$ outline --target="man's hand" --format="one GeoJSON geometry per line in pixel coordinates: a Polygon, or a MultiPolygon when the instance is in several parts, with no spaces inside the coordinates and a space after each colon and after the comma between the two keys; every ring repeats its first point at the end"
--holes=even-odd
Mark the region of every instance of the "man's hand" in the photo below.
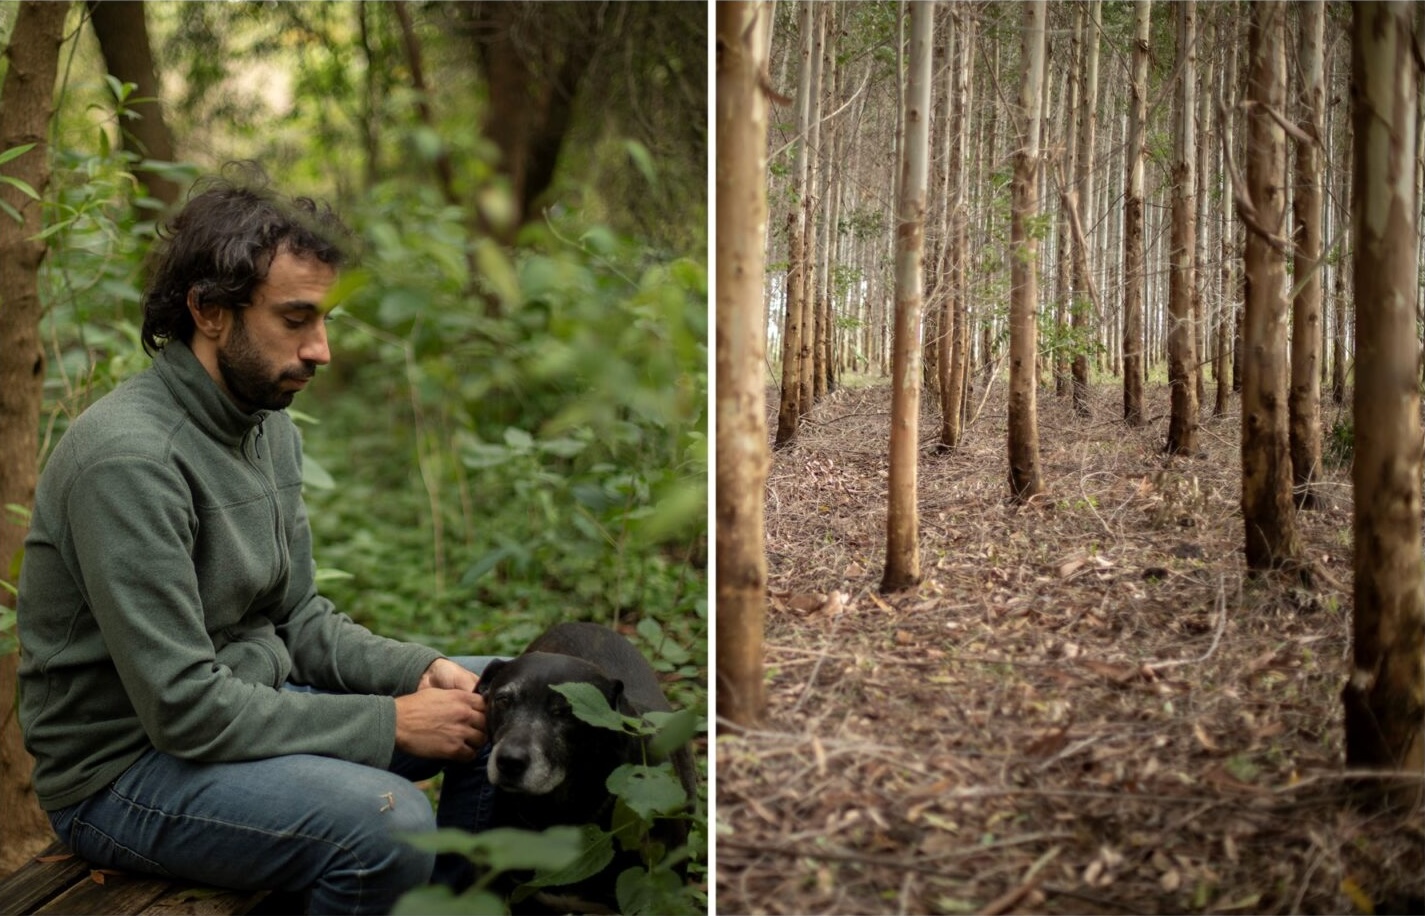
{"type": "Polygon", "coordinates": [[[418,685],[418,691],[433,687],[474,692],[478,681],[477,676],[449,659],[442,657],[433,661],[423,674],[418,685]]]}
{"type": "Polygon", "coordinates": [[[487,740],[484,698],[471,690],[434,687],[396,698],[396,747],[417,757],[471,761],[487,740]]]}

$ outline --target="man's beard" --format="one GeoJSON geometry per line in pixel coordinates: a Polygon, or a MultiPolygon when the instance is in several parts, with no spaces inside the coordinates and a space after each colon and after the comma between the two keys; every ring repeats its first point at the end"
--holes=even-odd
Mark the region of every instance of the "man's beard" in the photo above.
{"type": "Polygon", "coordinates": [[[297,391],[281,387],[285,380],[309,379],[315,374],[316,365],[309,363],[271,375],[273,371],[246,333],[241,311],[234,310],[235,324],[226,346],[219,348],[217,356],[218,368],[227,388],[239,405],[250,412],[258,410],[281,410],[287,408],[293,400],[297,391]]]}

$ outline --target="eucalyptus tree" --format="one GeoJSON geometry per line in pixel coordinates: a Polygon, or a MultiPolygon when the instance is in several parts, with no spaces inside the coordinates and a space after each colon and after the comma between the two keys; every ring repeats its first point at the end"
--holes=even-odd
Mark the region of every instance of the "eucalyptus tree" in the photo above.
{"type": "Polygon", "coordinates": [[[939,445],[946,449],[958,448],[962,433],[971,340],[967,304],[969,296],[969,219],[966,188],[971,178],[969,171],[970,136],[973,82],[971,78],[975,43],[975,18],[961,9],[952,7],[952,29],[956,38],[952,68],[951,109],[949,125],[953,133],[947,167],[949,224],[948,237],[946,321],[949,327],[947,363],[941,395],[942,426],[939,445]]]}
{"type": "MultiPolygon", "coordinates": [[[[46,359],[39,328],[44,309],[39,290],[39,272],[48,247],[40,235],[43,226],[41,201],[50,177],[48,135],[59,56],[69,4],[25,0],[18,5],[6,55],[9,61],[0,90],[0,513],[0,582],[13,585],[12,575],[28,526],[25,514],[33,504],[40,452],[38,435],[46,359]]],[[[0,873],[9,873],[49,840],[49,825],[31,790],[30,773],[33,763],[23,745],[14,708],[17,691],[17,656],[13,648],[0,656],[0,873]]],[[[0,587],[0,619],[13,604],[13,591],[0,587]]]]}
{"type": "Polygon", "coordinates": [[[1315,486],[1321,463],[1320,371],[1321,325],[1322,186],[1323,174],[1322,139],[1324,135],[1325,97],[1323,76],[1324,0],[1307,0],[1296,5],[1299,12],[1297,111],[1300,135],[1295,144],[1295,178],[1293,194],[1293,296],[1289,412],[1289,438],[1295,500],[1298,508],[1309,509],[1317,505],[1315,486]]]}
{"type": "Polygon", "coordinates": [[[1195,67],[1197,50],[1196,3],[1180,3],[1174,8],[1177,15],[1177,91],[1175,95],[1173,172],[1170,253],[1169,331],[1168,335],[1171,412],[1165,450],[1174,455],[1193,455],[1197,450],[1198,417],[1196,335],[1193,311],[1195,227],[1195,157],[1197,145],[1195,130],[1195,67]]]}
{"type": "Polygon", "coordinates": [[[762,642],[766,607],[766,567],[763,520],[764,488],[768,465],[763,366],[765,355],[764,246],[767,218],[765,150],[769,103],[760,81],[767,65],[767,38],[773,9],[767,2],[724,2],[716,6],[717,76],[716,226],[717,494],[717,628],[718,716],[743,727],[758,722],[765,707],[762,642]]]}
{"type": "Polygon", "coordinates": [[[791,444],[796,438],[800,418],[810,405],[802,405],[801,363],[810,329],[805,326],[805,303],[808,295],[806,238],[809,165],[808,140],[810,129],[814,42],[813,29],[814,9],[810,0],[804,0],[799,10],[800,62],[795,119],[797,131],[791,206],[787,215],[788,233],[788,266],[786,274],[786,303],[782,339],[781,386],[775,444],[779,448],[791,444]]]}
{"type": "Polygon", "coordinates": [[[1126,153],[1127,171],[1125,180],[1124,279],[1122,359],[1124,395],[1124,419],[1129,426],[1138,427],[1144,425],[1144,297],[1146,285],[1144,194],[1146,143],[1148,71],[1150,46],[1151,0],[1135,0],[1128,140],[1126,153]]]}
{"type": "Polygon", "coordinates": [[[896,295],[887,528],[887,560],[880,590],[887,592],[906,588],[920,581],[917,496],[918,444],[921,383],[920,326],[924,291],[923,268],[929,165],[929,124],[931,116],[931,85],[935,3],[911,4],[910,46],[904,104],[905,139],[902,148],[896,228],[896,295]]]}
{"type": "Polygon", "coordinates": [[[1347,766],[1398,771],[1392,792],[1413,807],[1420,805],[1425,767],[1425,595],[1420,523],[1422,437],[1415,323],[1420,192],[1415,180],[1416,113],[1420,60],[1414,46],[1411,5],[1388,3],[1355,4],[1352,37],[1352,112],[1358,149],[1354,170],[1354,263],[1358,360],[1355,367],[1354,545],[1353,671],[1343,691],[1347,766]]]}
{"type": "Polygon", "coordinates": [[[1287,411],[1288,375],[1284,240],[1274,233],[1283,222],[1285,206],[1285,130],[1272,114],[1283,111],[1286,92],[1285,5],[1277,0],[1264,0],[1250,6],[1247,160],[1246,197],[1238,200],[1238,214],[1248,226],[1245,250],[1246,300],[1243,334],[1244,378],[1241,407],[1242,504],[1248,568],[1255,570],[1281,567],[1295,560],[1300,550],[1296,535],[1287,411]]]}
{"type": "Polygon", "coordinates": [[[1044,490],[1040,465],[1036,391],[1037,328],[1036,323],[1038,242],[1030,227],[1038,212],[1036,177],[1040,148],[1043,74],[1045,64],[1046,0],[1032,0],[1023,5],[1021,76],[1019,96],[1020,128],[1013,157],[1011,228],[1010,374],[1007,442],[1010,494],[1015,501],[1026,501],[1044,490]]]}
{"type": "MultiPolygon", "coordinates": [[[[1081,93],[1076,151],[1076,176],[1074,181],[1077,198],[1085,209],[1091,207],[1094,199],[1095,146],[1098,103],[1099,37],[1102,27],[1101,0],[1089,0],[1086,25],[1082,42],[1081,93]]],[[[1091,341],[1096,337],[1085,302],[1075,300],[1071,313],[1072,326],[1077,330],[1072,365],[1073,385],[1072,398],[1075,412],[1081,416],[1088,415],[1089,356],[1088,349],[1091,341]]],[[[1077,295],[1087,295],[1093,280],[1094,263],[1091,250],[1080,227],[1075,244],[1074,273],[1074,288],[1077,295]]],[[[1097,313],[1097,297],[1093,296],[1090,301],[1097,313]]]]}

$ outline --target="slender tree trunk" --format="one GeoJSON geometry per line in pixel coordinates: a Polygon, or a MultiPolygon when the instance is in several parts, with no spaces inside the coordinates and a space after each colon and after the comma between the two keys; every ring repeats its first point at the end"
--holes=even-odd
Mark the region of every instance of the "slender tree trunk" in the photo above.
{"type": "Polygon", "coordinates": [[[808,165],[807,194],[801,199],[805,210],[804,289],[802,327],[802,343],[799,366],[800,395],[799,402],[802,417],[808,416],[815,405],[816,345],[819,338],[818,317],[818,303],[822,285],[819,267],[819,234],[816,222],[816,214],[820,204],[821,148],[820,116],[822,108],[821,89],[822,53],[828,4],[813,4],[813,36],[808,145],[808,165]]]}
{"type": "MultiPolygon", "coordinates": [[[[9,184],[0,183],[0,199],[22,216],[20,222],[0,213],[0,577],[9,581],[13,560],[22,548],[27,526],[18,523],[8,506],[32,507],[38,474],[38,432],[46,358],[38,330],[43,311],[38,288],[38,272],[47,250],[44,241],[36,238],[42,229],[41,205],[9,184]]],[[[18,5],[8,50],[9,65],[0,88],[0,152],[33,144],[33,148],[0,167],[0,173],[44,195],[50,176],[47,139],[60,47],[69,4],[26,0],[18,5]]],[[[34,796],[31,775],[33,762],[24,748],[16,713],[18,655],[14,651],[0,658],[0,875],[19,866],[48,841],[52,831],[34,796]]],[[[14,606],[10,590],[0,588],[0,606],[14,606]]]]}
{"type": "Polygon", "coordinates": [[[723,2],[716,5],[717,75],[716,227],[717,489],[717,632],[718,714],[725,721],[744,727],[759,723],[765,708],[762,644],[765,614],[766,574],[763,521],[764,486],[768,468],[763,377],[765,334],[763,241],[767,222],[765,150],[768,124],[768,102],[759,82],[766,66],[766,35],[772,19],[772,5],[760,2],[723,2]]]}
{"type": "Polygon", "coordinates": [[[1178,18],[1178,52],[1177,67],[1179,83],[1175,116],[1175,147],[1172,196],[1168,349],[1171,413],[1166,449],[1169,454],[1190,456],[1196,453],[1198,422],[1196,335],[1193,311],[1195,227],[1194,223],[1196,138],[1195,134],[1196,4],[1179,2],[1175,8],[1178,18]]]}
{"type": "Polygon", "coordinates": [[[1413,178],[1418,57],[1414,57],[1410,4],[1362,3],[1353,7],[1352,62],[1352,107],[1359,152],[1354,171],[1354,213],[1357,343],[1359,357],[1355,365],[1354,561],[1353,672],[1344,690],[1347,766],[1401,771],[1408,776],[1391,787],[1397,800],[1416,808],[1421,802],[1425,757],[1425,639],[1425,597],[1420,524],[1422,437],[1415,334],[1419,201],[1413,178]]]}
{"type": "Polygon", "coordinates": [[[967,264],[969,256],[968,241],[969,218],[966,189],[968,179],[971,100],[970,74],[973,58],[974,18],[968,15],[961,19],[959,10],[955,10],[957,40],[955,44],[954,85],[951,94],[953,106],[949,126],[953,131],[949,168],[951,211],[949,273],[950,324],[954,334],[951,347],[947,386],[942,398],[942,423],[941,446],[946,449],[958,448],[962,437],[965,393],[968,376],[970,337],[967,306],[969,283],[967,264]]]}
{"type": "Polygon", "coordinates": [[[919,331],[922,304],[924,231],[928,186],[929,124],[931,109],[931,69],[935,3],[911,4],[910,50],[905,103],[905,133],[896,236],[896,318],[892,400],[887,527],[887,560],[881,587],[882,592],[901,590],[917,583],[920,578],[918,535],[917,478],[921,372],[919,331]]]}
{"type": "MultiPolygon", "coordinates": [[[[151,51],[143,3],[136,0],[90,0],[87,6],[107,72],[122,82],[134,84],[133,101],[124,103],[139,118],[121,121],[123,148],[146,160],[171,163],[175,157],[173,140],[163,114],[158,82],[151,51]]],[[[178,201],[180,186],[152,169],[139,165],[134,172],[151,195],[170,208],[178,201]]]]}
{"type": "Polygon", "coordinates": [[[1276,241],[1263,235],[1280,231],[1284,218],[1285,132],[1266,110],[1283,111],[1285,98],[1285,5],[1277,0],[1262,0],[1251,5],[1250,64],[1247,92],[1253,107],[1248,113],[1247,188],[1254,217],[1248,227],[1245,257],[1247,290],[1243,340],[1245,377],[1242,395],[1242,501],[1248,569],[1259,570],[1281,567],[1293,562],[1299,553],[1292,500],[1288,426],[1288,366],[1286,333],[1285,258],[1276,241]]]}
{"type": "Polygon", "coordinates": [[[1019,110],[1023,119],[1018,148],[1014,154],[1011,223],[1010,384],[1008,412],[1008,446],[1010,497],[1023,503],[1043,491],[1039,451],[1035,373],[1037,342],[1036,311],[1038,297],[1037,276],[1038,243],[1029,230],[1029,223],[1039,214],[1035,183],[1040,140],[1046,21],[1045,0],[1032,0],[1023,5],[1022,58],[1025,64],[1020,87],[1019,110]]]}
{"type": "MultiPolygon", "coordinates": [[[[1091,0],[1088,4],[1088,21],[1082,46],[1084,57],[1082,73],[1076,165],[1077,173],[1075,184],[1086,215],[1091,218],[1094,199],[1094,170],[1098,91],[1099,35],[1101,24],[1101,0],[1091,0]]],[[[1090,413],[1088,397],[1089,373],[1089,348],[1096,336],[1096,322],[1092,322],[1088,304],[1078,297],[1085,296],[1091,285],[1094,267],[1091,248],[1084,237],[1075,243],[1081,250],[1080,257],[1075,260],[1075,300],[1072,304],[1071,317],[1075,344],[1072,367],[1073,383],[1073,406],[1076,414],[1087,417],[1090,413]]],[[[1086,217],[1082,222],[1091,225],[1093,220],[1086,217]]]]}
{"type": "Polygon", "coordinates": [[[1144,366],[1143,350],[1146,273],[1144,241],[1144,173],[1151,0],[1136,0],[1130,107],[1125,203],[1124,266],[1125,289],[1123,310],[1124,324],[1122,347],[1125,422],[1132,427],[1144,426],[1143,398],[1144,366]]]}
{"type": "Polygon", "coordinates": [[[801,40],[801,65],[796,101],[796,113],[799,140],[793,168],[794,190],[791,210],[788,215],[788,257],[786,310],[784,318],[781,387],[775,447],[780,448],[795,442],[801,415],[811,407],[802,404],[801,369],[804,335],[811,333],[804,327],[805,301],[807,294],[806,211],[803,204],[809,192],[807,187],[814,37],[813,32],[813,10],[810,0],[804,0],[799,12],[799,32],[801,40]]]}
{"type": "Polygon", "coordinates": [[[1296,177],[1293,200],[1294,224],[1293,305],[1291,351],[1291,383],[1289,405],[1289,434],[1296,505],[1304,510],[1317,507],[1314,485],[1319,473],[1321,457],[1320,378],[1321,273],[1322,161],[1325,101],[1323,80],[1324,0],[1309,0],[1299,4],[1299,127],[1312,141],[1296,141],[1296,177]]]}

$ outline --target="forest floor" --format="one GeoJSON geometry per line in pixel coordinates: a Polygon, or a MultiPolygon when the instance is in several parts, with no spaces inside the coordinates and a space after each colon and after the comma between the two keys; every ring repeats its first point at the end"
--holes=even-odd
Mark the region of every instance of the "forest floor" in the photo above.
{"type": "MultiPolygon", "coordinates": [[[[1237,398],[1227,418],[1202,420],[1199,459],[1169,460],[1160,452],[1166,429],[1166,388],[1149,389],[1147,404],[1163,413],[1139,431],[1121,424],[1121,390],[1104,385],[1092,392],[1093,417],[1076,418],[1066,400],[1040,391],[1041,464],[1048,492],[1022,507],[1007,501],[1005,392],[999,383],[953,455],[935,453],[938,414],[928,406],[922,421],[920,489],[922,584],[891,596],[878,593],[884,559],[889,387],[844,388],[826,399],[802,425],[796,445],[775,453],[766,491],[770,608],[766,629],[769,711],[763,729],[717,738],[717,900],[718,913],[1393,913],[1425,911],[1425,818],[1420,810],[1384,811],[1353,804],[1344,775],[1341,689],[1349,669],[1352,540],[1349,467],[1327,468],[1321,485],[1326,507],[1297,515],[1314,582],[1306,589],[1298,577],[1244,575],[1237,398]]],[[[1324,428],[1349,413],[1327,404],[1324,428]]]]}

